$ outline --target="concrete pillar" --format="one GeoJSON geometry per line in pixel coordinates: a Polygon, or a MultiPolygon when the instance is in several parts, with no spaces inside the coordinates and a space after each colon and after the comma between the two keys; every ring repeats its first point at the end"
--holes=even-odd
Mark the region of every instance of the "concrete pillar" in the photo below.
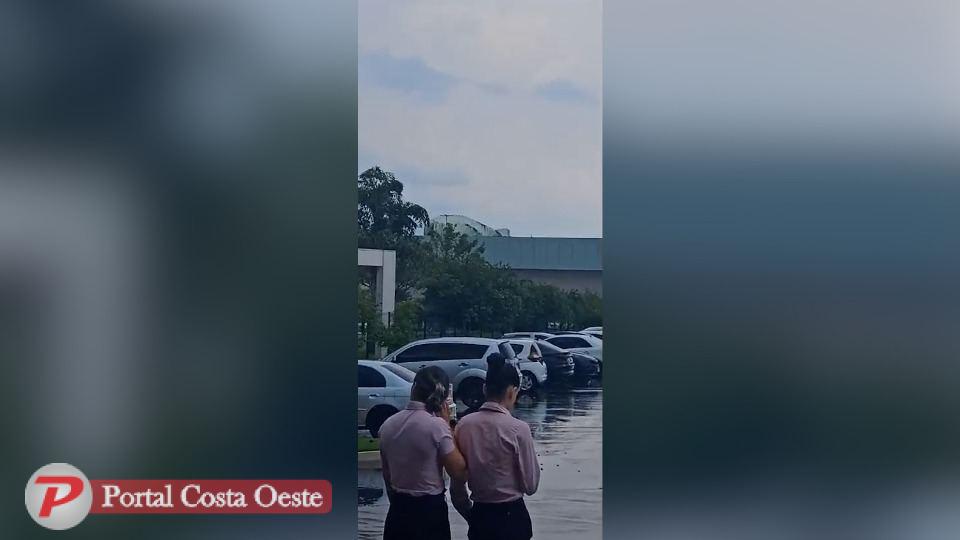
{"type": "Polygon", "coordinates": [[[382,251],[382,263],[377,272],[377,300],[381,307],[382,320],[385,325],[389,325],[391,317],[395,309],[396,277],[396,251],[382,251]]]}
{"type": "MultiPolygon", "coordinates": [[[[385,326],[391,324],[391,317],[395,309],[396,281],[396,252],[391,250],[379,250],[359,248],[358,253],[358,266],[375,268],[376,276],[374,283],[374,291],[375,299],[380,309],[382,320],[385,326]]],[[[383,354],[384,350],[379,352],[383,354]]]]}

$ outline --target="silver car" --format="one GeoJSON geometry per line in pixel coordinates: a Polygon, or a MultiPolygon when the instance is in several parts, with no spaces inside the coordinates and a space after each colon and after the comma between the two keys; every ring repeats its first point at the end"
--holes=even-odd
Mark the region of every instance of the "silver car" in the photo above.
{"type": "Polygon", "coordinates": [[[510,339],[509,342],[517,357],[518,362],[518,366],[521,372],[521,383],[520,390],[523,392],[531,392],[547,382],[547,369],[541,352],[538,345],[531,339],[510,339]]]}
{"type": "Polygon", "coordinates": [[[532,339],[538,341],[554,337],[554,334],[545,332],[511,332],[502,335],[502,337],[506,339],[532,339]]]}
{"type": "Polygon", "coordinates": [[[357,411],[358,429],[368,429],[372,437],[378,437],[380,428],[386,419],[405,407],[409,403],[412,384],[415,374],[410,370],[398,365],[378,361],[358,360],[358,407],[357,411]]]}
{"type": "Polygon", "coordinates": [[[599,339],[603,339],[603,326],[597,326],[595,327],[589,327],[582,330],[579,332],[586,334],[591,335],[599,339]]]}
{"type": "Polygon", "coordinates": [[[570,332],[570,333],[559,334],[545,340],[547,342],[559,348],[578,353],[586,354],[594,357],[602,362],[603,358],[603,340],[588,334],[570,332]]]}
{"type": "Polygon", "coordinates": [[[470,409],[478,407],[484,402],[484,382],[486,377],[487,359],[491,353],[499,352],[516,367],[515,353],[506,340],[500,339],[465,337],[446,337],[420,340],[410,343],[385,356],[383,361],[394,363],[416,371],[428,366],[437,366],[444,370],[452,383],[455,397],[460,400],[470,409]]]}

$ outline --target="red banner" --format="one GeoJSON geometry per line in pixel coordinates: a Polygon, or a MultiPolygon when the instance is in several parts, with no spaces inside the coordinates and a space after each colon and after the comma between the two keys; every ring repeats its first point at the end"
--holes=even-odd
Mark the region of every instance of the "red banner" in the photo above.
{"type": "Polygon", "coordinates": [[[325,480],[92,480],[93,496],[92,514],[323,514],[331,511],[332,491],[330,482],[325,480]]]}

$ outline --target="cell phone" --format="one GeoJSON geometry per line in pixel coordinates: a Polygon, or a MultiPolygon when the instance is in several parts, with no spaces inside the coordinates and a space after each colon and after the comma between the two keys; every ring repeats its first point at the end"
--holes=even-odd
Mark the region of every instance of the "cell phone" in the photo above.
{"type": "Polygon", "coordinates": [[[450,422],[452,428],[455,425],[457,417],[457,406],[455,401],[452,395],[452,389],[450,393],[447,397],[446,401],[448,408],[450,412],[450,422]]]}

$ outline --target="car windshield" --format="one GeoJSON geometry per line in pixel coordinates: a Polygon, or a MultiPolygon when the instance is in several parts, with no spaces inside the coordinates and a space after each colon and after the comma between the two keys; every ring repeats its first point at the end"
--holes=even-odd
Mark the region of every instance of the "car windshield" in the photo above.
{"type": "Polygon", "coordinates": [[[382,367],[400,377],[404,380],[408,382],[413,383],[415,375],[413,371],[398,365],[387,362],[382,363],[382,367]]]}

